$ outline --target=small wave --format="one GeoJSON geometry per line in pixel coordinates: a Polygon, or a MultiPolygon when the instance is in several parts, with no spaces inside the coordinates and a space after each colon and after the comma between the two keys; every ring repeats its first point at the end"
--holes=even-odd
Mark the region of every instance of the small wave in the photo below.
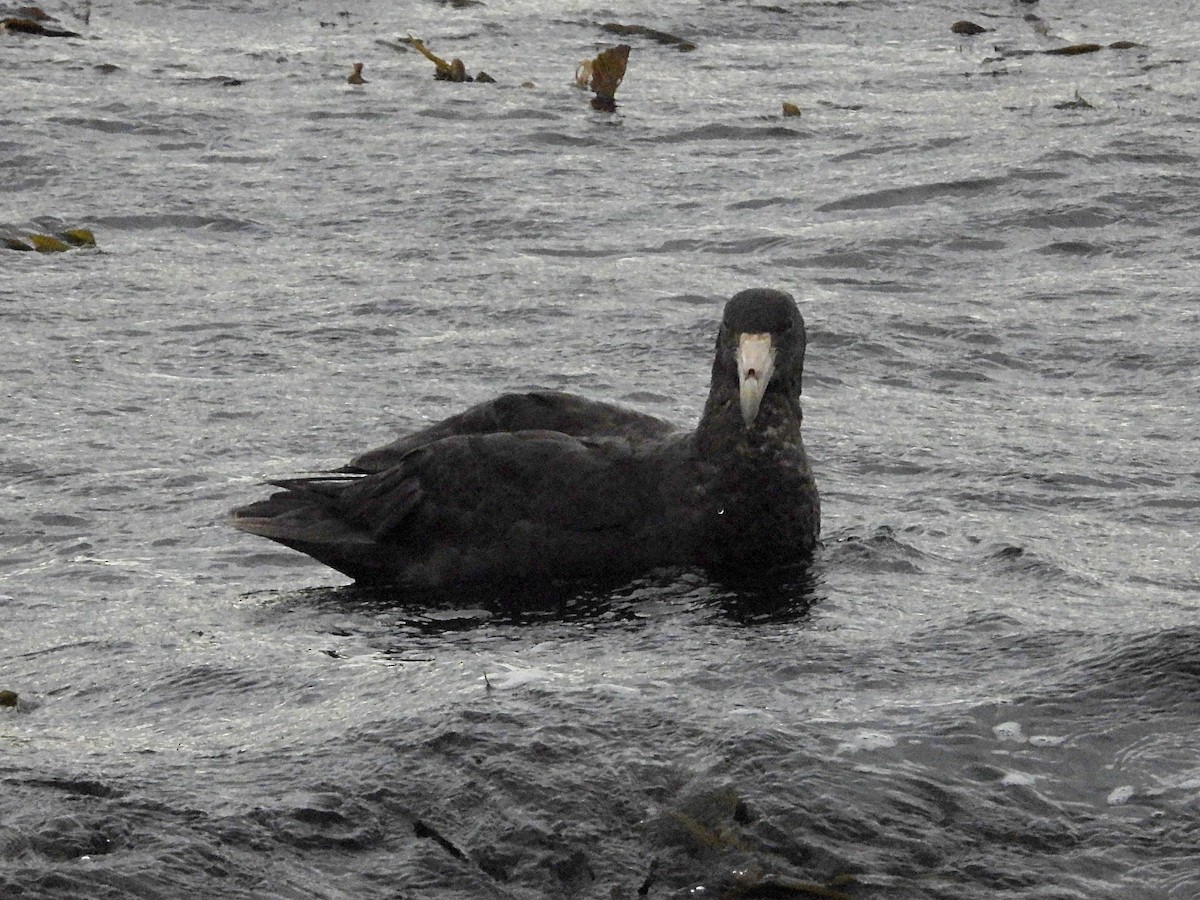
{"type": "Polygon", "coordinates": [[[506,111],[498,116],[497,118],[504,120],[540,120],[557,121],[563,118],[561,114],[546,110],[527,108],[519,108],[506,111]]]}
{"type": "Polygon", "coordinates": [[[955,197],[992,190],[1002,184],[1005,179],[994,177],[982,177],[948,182],[941,182],[880,190],[852,196],[821,205],[816,208],[818,212],[855,211],[868,209],[887,208],[920,204],[948,197],[955,197]]]}
{"type": "Polygon", "coordinates": [[[352,120],[372,120],[389,119],[393,117],[391,113],[362,108],[350,110],[318,110],[310,112],[306,116],[307,120],[316,122],[352,120]]]}
{"type": "Polygon", "coordinates": [[[599,259],[630,256],[628,248],[597,249],[581,247],[527,247],[524,252],[534,255],[550,257],[599,259]]]}
{"type": "Polygon", "coordinates": [[[1090,675],[1087,681],[1089,691],[1110,699],[1124,698],[1155,706],[1194,708],[1200,694],[1200,627],[1188,626],[1140,635],[1119,641],[1115,648],[1084,663],[1082,669],[1090,675]]]}
{"type": "Polygon", "coordinates": [[[830,548],[834,564],[848,563],[863,571],[920,574],[922,570],[919,564],[926,556],[915,547],[899,539],[891,527],[881,526],[868,536],[845,535],[827,543],[830,548]]]}
{"type": "Polygon", "coordinates": [[[643,248],[642,253],[672,253],[703,251],[720,254],[750,254],[788,245],[793,239],[787,236],[773,235],[760,235],[726,240],[706,239],[670,239],[656,246],[643,248]]]}
{"type": "Polygon", "coordinates": [[[949,382],[949,389],[953,390],[958,385],[965,383],[975,383],[988,382],[992,380],[989,376],[982,372],[962,369],[943,368],[930,370],[929,375],[934,381],[949,382]]]}
{"type": "Polygon", "coordinates": [[[273,164],[277,160],[274,156],[263,154],[243,154],[209,153],[200,156],[200,161],[206,163],[249,165],[273,164]]]}
{"type": "Polygon", "coordinates": [[[1057,255],[1080,256],[1086,257],[1099,255],[1109,252],[1109,248],[1103,245],[1082,241],[1055,241],[1038,248],[1035,252],[1045,255],[1057,255]]]}
{"type": "Polygon", "coordinates": [[[59,791],[74,797],[93,797],[97,798],[120,797],[124,792],[113,786],[96,780],[65,777],[48,777],[46,778],[31,778],[23,782],[25,784],[59,791]]]}
{"type": "Polygon", "coordinates": [[[799,205],[800,201],[792,197],[768,197],[766,198],[756,198],[730,203],[726,208],[730,210],[755,210],[778,206],[792,206],[799,205]]]}
{"type": "Polygon", "coordinates": [[[943,245],[946,250],[956,252],[965,252],[969,253],[998,251],[1004,249],[1008,246],[1007,242],[997,239],[988,239],[976,237],[960,237],[949,241],[943,245]]]}
{"type": "Polygon", "coordinates": [[[59,116],[50,118],[51,122],[68,126],[110,134],[163,135],[178,135],[182,133],[180,129],[157,124],[133,122],[125,120],[87,117],[71,117],[59,116]]]}
{"type": "Polygon", "coordinates": [[[327,792],[299,793],[283,799],[282,804],[256,809],[245,815],[244,824],[269,835],[273,840],[310,852],[325,850],[363,850],[378,844],[380,837],[380,826],[375,815],[360,802],[331,790],[327,792]]]}
{"type": "Polygon", "coordinates": [[[1080,635],[1064,631],[1030,631],[1017,616],[988,609],[969,611],[960,618],[936,624],[913,635],[913,648],[919,653],[925,653],[931,658],[951,653],[962,661],[948,669],[957,677],[964,672],[995,672],[1014,667],[1024,667],[1033,664],[1043,665],[1061,660],[1063,646],[1077,644],[1080,635]]]}
{"type": "Polygon", "coordinates": [[[471,109],[445,108],[441,107],[433,107],[415,111],[416,115],[423,117],[449,121],[470,121],[479,113],[475,110],[471,109]]]}
{"type": "Polygon", "coordinates": [[[1014,545],[1006,545],[990,551],[985,558],[986,562],[1008,576],[1019,576],[1033,578],[1042,588],[1048,583],[1068,583],[1081,586],[1095,587],[1100,584],[1096,579],[1071,571],[1066,564],[1049,559],[1023,547],[1014,545]]]}
{"type": "Polygon", "coordinates": [[[1058,229],[1085,229],[1102,228],[1119,223],[1123,216],[1106,207],[1093,206],[1050,210],[1046,209],[1034,209],[1004,218],[995,223],[998,229],[1013,228],[1022,228],[1042,231],[1058,229]]]}
{"type": "Polygon", "coordinates": [[[1141,165],[1193,168],[1197,165],[1198,160],[1196,155],[1178,150],[1170,150],[1154,151],[1147,149],[1131,148],[1127,150],[1114,150],[1110,152],[1097,154],[1092,161],[1094,164],[1115,162],[1116,163],[1133,163],[1141,165]]]}
{"type": "Polygon", "coordinates": [[[539,147],[593,147],[596,143],[593,137],[587,136],[567,134],[560,132],[540,130],[525,136],[524,141],[539,147]]]}
{"type": "Polygon", "coordinates": [[[211,216],[163,213],[157,214],[100,216],[96,220],[98,225],[112,229],[141,230],[151,231],[161,229],[201,229],[218,232],[242,232],[261,231],[263,227],[259,223],[249,220],[217,215],[211,216]]]}
{"type": "Polygon", "coordinates": [[[673,132],[653,139],[653,143],[678,143],[696,141],[727,140],[755,141],[774,138],[783,139],[803,136],[803,132],[782,125],[760,126],[740,126],[715,123],[694,128],[673,132]]]}

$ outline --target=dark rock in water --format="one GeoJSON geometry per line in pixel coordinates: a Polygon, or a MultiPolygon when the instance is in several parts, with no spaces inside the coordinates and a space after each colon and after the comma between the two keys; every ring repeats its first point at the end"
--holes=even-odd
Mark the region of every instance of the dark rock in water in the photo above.
{"type": "Polygon", "coordinates": [[[19,695],[15,692],[8,690],[0,690],[0,707],[16,707],[19,702],[19,695]]]}
{"type": "Polygon", "coordinates": [[[1054,104],[1054,108],[1066,110],[1081,109],[1094,109],[1094,106],[1080,95],[1077,90],[1074,99],[1070,101],[1066,101],[1054,104]]]}
{"type": "Polygon", "coordinates": [[[433,588],[462,583],[535,583],[574,578],[629,578],[662,566],[698,566],[729,577],[765,576],[806,564],[816,545],[821,521],[818,493],[802,441],[800,395],[806,339],[803,318],[790,294],[759,288],[737,294],[727,304],[718,334],[709,395],[698,427],[690,433],[656,417],[557,391],[503,396],[356,458],[346,473],[274,481],[284,491],[233,512],[231,525],[299,550],[360,581],[433,588]]]}
{"type": "Polygon", "coordinates": [[[968,35],[974,35],[986,32],[990,30],[972,22],[964,20],[961,20],[954,23],[950,28],[953,33],[968,35]]]}

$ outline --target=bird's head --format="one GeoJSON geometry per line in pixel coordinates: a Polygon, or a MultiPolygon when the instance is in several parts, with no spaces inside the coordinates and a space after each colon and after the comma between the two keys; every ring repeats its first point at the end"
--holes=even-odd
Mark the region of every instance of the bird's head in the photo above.
{"type": "Polygon", "coordinates": [[[717,343],[717,352],[714,364],[714,387],[721,381],[732,386],[735,378],[742,418],[747,428],[754,426],[765,397],[776,394],[795,404],[800,393],[806,338],[804,321],[792,295],[778,290],[758,288],[738,292],[726,304],[717,343]]]}

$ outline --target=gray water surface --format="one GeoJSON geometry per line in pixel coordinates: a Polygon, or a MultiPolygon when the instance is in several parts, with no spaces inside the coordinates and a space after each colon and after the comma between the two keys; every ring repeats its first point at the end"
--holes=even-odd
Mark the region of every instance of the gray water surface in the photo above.
{"type": "Polygon", "coordinates": [[[90,227],[100,249],[0,255],[0,688],[20,696],[0,713],[0,896],[19,898],[460,898],[777,896],[804,881],[856,898],[1194,898],[1200,896],[1199,414],[1200,32],[1188,3],[983,4],[637,2],[613,8],[580,3],[157,3],[95,2],[86,26],[66,7],[48,7],[80,40],[0,33],[0,223],[8,234],[90,227]],[[703,403],[717,318],[729,294],[759,284],[793,291],[809,324],[804,427],[823,497],[824,545],[809,577],[783,586],[732,589],[694,572],[656,572],[628,586],[565,586],[530,597],[363,592],[307,558],[228,528],[226,510],[265,494],[264,479],[330,468],[394,436],[511,388],[565,388],[690,423],[703,403]],[[595,112],[571,81],[576,62],[617,41],[599,23],[647,24],[695,42],[690,54],[637,36],[616,113],[595,112]],[[498,85],[437,83],[426,60],[394,44],[409,31],[498,85]],[[1025,51],[1124,39],[1142,46],[1065,57],[1025,51]],[[963,17],[995,30],[972,39],[949,31],[963,17]],[[369,84],[344,83],[359,60],[369,84]]]}

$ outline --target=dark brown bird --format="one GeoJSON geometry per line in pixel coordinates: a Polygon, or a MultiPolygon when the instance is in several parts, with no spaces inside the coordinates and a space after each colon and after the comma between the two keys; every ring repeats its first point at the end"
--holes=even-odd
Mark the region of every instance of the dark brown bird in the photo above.
{"type": "Polygon", "coordinates": [[[819,496],[802,441],[800,394],[806,336],[803,319],[791,295],[768,288],[739,292],[726,305],[717,338],[709,395],[697,428],[689,433],[659,418],[557,391],[504,395],[354,459],[343,473],[273,482],[283,491],[233,512],[233,526],[299,550],[359,581],[437,588],[457,583],[541,582],[559,579],[631,577],[662,566],[700,566],[718,574],[764,575],[806,562],[817,544],[820,522],[819,496]]]}

